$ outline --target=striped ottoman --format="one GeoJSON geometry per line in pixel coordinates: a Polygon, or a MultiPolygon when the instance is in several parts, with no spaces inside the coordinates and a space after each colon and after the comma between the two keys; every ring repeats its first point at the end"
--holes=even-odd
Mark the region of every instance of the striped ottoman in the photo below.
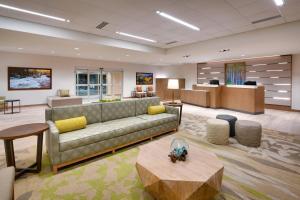
{"type": "Polygon", "coordinates": [[[261,124],[257,122],[246,120],[238,120],[235,125],[235,128],[236,138],[240,144],[251,147],[259,147],[261,143],[262,129],[261,124]]]}
{"type": "Polygon", "coordinates": [[[219,119],[208,119],[207,122],[207,141],[214,144],[224,145],[228,144],[229,134],[229,124],[227,121],[219,119]]]}

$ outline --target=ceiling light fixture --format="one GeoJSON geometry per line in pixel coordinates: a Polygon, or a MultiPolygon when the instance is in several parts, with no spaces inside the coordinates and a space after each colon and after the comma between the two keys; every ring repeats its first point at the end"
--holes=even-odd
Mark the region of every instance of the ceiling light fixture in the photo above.
{"type": "Polygon", "coordinates": [[[24,50],[23,49],[22,47],[20,47],[16,49],[20,50],[24,50]]]}
{"type": "Polygon", "coordinates": [[[23,9],[16,7],[11,6],[3,4],[0,4],[0,7],[16,11],[25,13],[35,15],[42,17],[43,17],[59,21],[68,22],[70,22],[70,20],[62,18],[49,15],[48,15],[41,13],[28,10],[23,9]]]}
{"type": "Polygon", "coordinates": [[[164,17],[175,22],[185,26],[194,30],[198,31],[201,29],[193,25],[182,20],[172,16],[166,13],[160,11],[156,11],[156,13],[163,17],[164,17]]]}
{"type": "Polygon", "coordinates": [[[116,32],[117,34],[125,36],[134,38],[147,41],[150,42],[156,43],[157,41],[147,38],[139,36],[133,35],[128,33],[120,32],[116,32]]]}
{"type": "Polygon", "coordinates": [[[74,50],[79,50],[79,48],[77,47],[75,47],[74,50]]]}
{"type": "Polygon", "coordinates": [[[279,6],[283,6],[284,4],[284,0],[273,0],[276,5],[279,6]]]}

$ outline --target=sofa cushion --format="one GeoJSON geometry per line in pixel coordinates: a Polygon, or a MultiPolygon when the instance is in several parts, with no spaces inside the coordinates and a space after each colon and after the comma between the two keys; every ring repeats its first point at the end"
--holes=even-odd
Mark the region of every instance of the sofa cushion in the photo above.
{"type": "Polygon", "coordinates": [[[147,127],[149,128],[155,126],[156,126],[170,122],[178,120],[177,119],[177,115],[173,114],[165,113],[160,113],[162,114],[150,115],[146,114],[137,116],[139,118],[143,119],[147,121],[147,127]]]}
{"type": "Polygon", "coordinates": [[[136,116],[144,114],[147,114],[148,110],[148,107],[151,106],[160,105],[160,98],[158,97],[151,97],[149,98],[145,98],[137,100],[136,101],[136,116]]]}
{"type": "Polygon", "coordinates": [[[59,141],[60,151],[64,151],[105,140],[124,135],[134,132],[146,129],[166,123],[177,120],[177,116],[173,114],[163,113],[156,115],[142,115],[135,117],[131,117],[114,120],[109,121],[101,123],[97,123],[89,125],[84,129],[78,130],[71,132],[66,133],[59,135],[59,141]]]}
{"type": "Polygon", "coordinates": [[[101,122],[101,104],[99,103],[92,103],[94,104],[75,105],[62,107],[52,108],[52,121],[54,121],[72,118],[76,117],[85,116],[87,120],[87,123],[90,124],[94,123],[101,122]]]}
{"type": "Polygon", "coordinates": [[[135,115],[135,101],[129,100],[126,101],[116,102],[103,103],[102,106],[102,122],[104,122],[117,119],[129,117],[134,117],[135,115]]]}
{"type": "Polygon", "coordinates": [[[60,135],[59,138],[60,147],[60,151],[63,151],[93,143],[108,139],[132,132],[139,129],[143,129],[142,124],[146,121],[142,119],[135,117],[122,118],[124,119],[113,120],[101,123],[97,123],[89,125],[84,129],[78,130],[60,135]]]}

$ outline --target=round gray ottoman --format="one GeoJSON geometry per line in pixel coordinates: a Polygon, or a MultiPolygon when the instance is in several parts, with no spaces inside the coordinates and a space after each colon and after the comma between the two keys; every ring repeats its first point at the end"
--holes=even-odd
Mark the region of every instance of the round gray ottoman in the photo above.
{"type": "Polygon", "coordinates": [[[235,125],[235,128],[236,138],[240,144],[251,147],[259,147],[261,143],[262,129],[261,124],[257,122],[246,120],[238,120],[235,125]]]}
{"type": "Polygon", "coordinates": [[[207,122],[207,141],[214,144],[218,144],[223,145],[228,144],[229,134],[229,124],[227,121],[219,119],[208,119],[207,122]]]}
{"type": "Polygon", "coordinates": [[[220,114],[215,117],[218,119],[220,119],[228,121],[230,128],[230,137],[234,137],[235,135],[235,122],[237,121],[237,117],[230,115],[224,114],[220,114]]]}

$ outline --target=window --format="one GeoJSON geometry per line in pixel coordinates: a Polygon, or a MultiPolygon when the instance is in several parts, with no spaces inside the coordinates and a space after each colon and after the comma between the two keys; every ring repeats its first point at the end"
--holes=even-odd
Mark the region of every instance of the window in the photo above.
{"type": "Polygon", "coordinates": [[[76,95],[86,97],[92,99],[97,99],[110,98],[114,97],[121,98],[122,94],[123,78],[123,72],[121,71],[113,71],[107,72],[109,71],[95,70],[79,69],[75,71],[76,77],[76,95]]]}

